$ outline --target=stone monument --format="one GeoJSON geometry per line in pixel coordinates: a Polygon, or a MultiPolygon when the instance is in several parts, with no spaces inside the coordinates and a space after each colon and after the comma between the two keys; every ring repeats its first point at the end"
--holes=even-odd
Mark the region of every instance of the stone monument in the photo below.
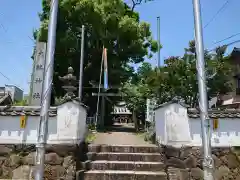
{"type": "Polygon", "coordinates": [[[33,69],[31,81],[30,94],[29,105],[34,106],[39,106],[41,105],[42,97],[43,86],[44,76],[45,67],[46,51],[46,43],[42,42],[38,42],[36,47],[36,51],[34,56],[33,69]]]}

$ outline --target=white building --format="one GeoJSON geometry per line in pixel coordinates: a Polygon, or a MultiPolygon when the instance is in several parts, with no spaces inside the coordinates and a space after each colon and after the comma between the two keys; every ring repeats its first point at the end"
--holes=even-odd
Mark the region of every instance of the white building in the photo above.
{"type": "Polygon", "coordinates": [[[2,97],[4,93],[4,95],[9,94],[11,97],[13,102],[18,101],[22,101],[23,99],[23,90],[22,90],[14,85],[5,85],[5,87],[0,87],[0,94],[2,97]]]}
{"type": "MultiPolygon", "coordinates": [[[[201,121],[199,115],[199,111],[194,108],[189,108],[185,105],[176,101],[172,101],[161,105],[155,108],[155,116],[156,134],[156,138],[158,143],[167,145],[180,146],[201,146],[202,142],[201,135],[201,121]]],[[[240,109],[222,109],[224,110],[216,109],[210,109],[209,112],[210,121],[211,129],[211,142],[212,146],[240,146],[240,109]]]]}

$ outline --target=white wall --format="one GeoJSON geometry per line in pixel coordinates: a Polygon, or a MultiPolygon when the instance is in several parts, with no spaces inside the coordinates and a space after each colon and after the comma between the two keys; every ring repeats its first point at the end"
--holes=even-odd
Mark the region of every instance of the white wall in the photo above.
{"type": "Polygon", "coordinates": [[[155,114],[154,118],[155,122],[156,133],[156,137],[157,141],[161,144],[165,144],[165,133],[166,135],[165,130],[165,115],[164,117],[165,112],[165,108],[159,108],[159,110],[158,108],[156,112],[155,110],[155,114]]]}
{"type": "Polygon", "coordinates": [[[187,144],[191,143],[191,140],[189,126],[188,121],[187,112],[186,108],[178,104],[174,103],[173,104],[169,104],[159,108],[155,110],[156,128],[156,138],[159,144],[166,144],[176,146],[180,146],[183,144],[187,144]]]}
{"type": "MultiPolygon", "coordinates": [[[[170,145],[177,146],[201,146],[202,142],[201,135],[201,123],[200,118],[189,118],[187,115],[187,109],[179,104],[171,104],[160,108],[156,110],[156,138],[160,144],[170,145]]],[[[219,126],[217,130],[213,131],[212,126],[212,120],[211,123],[211,136],[212,134],[211,140],[212,146],[240,146],[240,118],[219,118],[219,126]]]]}
{"type": "MultiPolygon", "coordinates": [[[[48,132],[47,143],[52,144],[77,144],[83,140],[85,135],[86,129],[86,110],[81,106],[77,103],[72,102],[68,102],[58,107],[58,114],[54,117],[50,117],[48,123],[48,132]]],[[[0,144],[18,144],[22,143],[31,144],[35,144],[37,141],[37,136],[38,128],[40,120],[40,116],[28,116],[26,127],[23,129],[20,128],[20,116],[0,116],[0,144]]]]}
{"type": "MultiPolygon", "coordinates": [[[[0,124],[1,122],[0,131],[0,143],[3,144],[12,144],[27,143],[32,144],[36,143],[37,139],[37,131],[40,120],[40,116],[30,116],[28,117],[26,127],[23,129],[20,128],[20,116],[0,116],[0,124]]],[[[52,136],[57,134],[57,122],[56,117],[50,117],[48,122],[48,129],[49,135],[48,140],[53,138],[52,136]]]]}
{"type": "MultiPolygon", "coordinates": [[[[212,125],[212,121],[211,123],[211,127],[212,135],[211,140],[212,146],[240,146],[240,118],[220,118],[218,119],[219,123],[219,126],[217,130],[213,130],[212,125]]],[[[195,145],[201,146],[202,142],[201,137],[201,121],[198,117],[197,119],[190,119],[190,131],[192,140],[192,144],[195,145]]]]}

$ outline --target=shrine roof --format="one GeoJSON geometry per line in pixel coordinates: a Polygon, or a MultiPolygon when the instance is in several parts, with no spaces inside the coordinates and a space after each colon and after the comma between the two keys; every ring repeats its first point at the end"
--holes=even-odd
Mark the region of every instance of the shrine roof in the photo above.
{"type": "Polygon", "coordinates": [[[175,98],[172,99],[172,100],[159,105],[156,105],[154,109],[155,110],[159,109],[160,108],[164,107],[168,105],[173,104],[175,103],[187,108],[190,106],[181,101],[181,99],[175,98]]]}
{"type": "MultiPolygon", "coordinates": [[[[226,108],[220,107],[222,108],[213,108],[208,110],[208,114],[209,118],[213,119],[214,118],[240,118],[240,109],[232,108],[226,108]]],[[[174,104],[179,104],[187,110],[188,117],[195,119],[196,118],[200,118],[200,112],[199,108],[190,108],[184,104],[178,103],[180,102],[175,100],[177,99],[170,101],[161,105],[156,108],[155,107],[155,111],[160,108],[166,107],[167,105],[174,104]]]]}
{"type": "MultiPolygon", "coordinates": [[[[0,116],[25,116],[23,115],[30,116],[40,116],[41,108],[41,106],[15,106],[8,105],[4,106],[0,106],[0,116]]],[[[73,98],[75,99],[65,99],[57,106],[51,106],[49,110],[49,116],[52,117],[56,116],[57,115],[57,111],[58,107],[65,103],[70,102],[75,102],[84,108],[87,109],[88,107],[82,103],[80,101],[78,98],[73,98]]]]}
{"type": "Polygon", "coordinates": [[[0,94],[0,105],[12,104],[12,100],[10,95],[8,94],[1,96],[0,94]]]}
{"type": "MultiPolygon", "coordinates": [[[[215,108],[217,109],[210,109],[208,110],[208,114],[210,118],[240,118],[240,109],[234,109],[236,108],[230,109],[219,109],[215,108]]],[[[188,116],[191,118],[199,118],[200,116],[199,110],[195,108],[188,108],[188,116]]]]}
{"type": "Polygon", "coordinates": [[[62,100],[58,105],[58,106],[65,103],[70,102],[74,102],[74,101],[78,103],[80,103],[78,104],[84,108],[88,109],[88,105],[87,107],[84,103],[82,103],[78,97],[73,98],[69,97],[70,98],[63,98],[62,100]]]}
{"type": "Polygon", "coordinates": [[[233,47],[235,48],[232,50],[231,56],[240,56],[240,48],[233,47]]]}
{"type": "MultiPolygon", "coordinates": [[[[23,115],[30,116],[40,116],[41,106],[0,106],[0,116],[25,116],[23,115]]],[[[50,107],[49,112],[49,116],[52,117],[56,116],[57,114],[57,107],[50,107]]]]}

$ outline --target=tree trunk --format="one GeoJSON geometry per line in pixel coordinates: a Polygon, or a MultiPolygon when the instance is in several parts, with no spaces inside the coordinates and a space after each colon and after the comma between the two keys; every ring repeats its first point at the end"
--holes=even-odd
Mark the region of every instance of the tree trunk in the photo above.
{"type": "Polygon", "coordinates": [[[137,111],[133,110],[133,117],[132,115],[134,124],[134,126],[137,133],[139,131],[138,122],[136,114],[136,112],[137,111]]]}

